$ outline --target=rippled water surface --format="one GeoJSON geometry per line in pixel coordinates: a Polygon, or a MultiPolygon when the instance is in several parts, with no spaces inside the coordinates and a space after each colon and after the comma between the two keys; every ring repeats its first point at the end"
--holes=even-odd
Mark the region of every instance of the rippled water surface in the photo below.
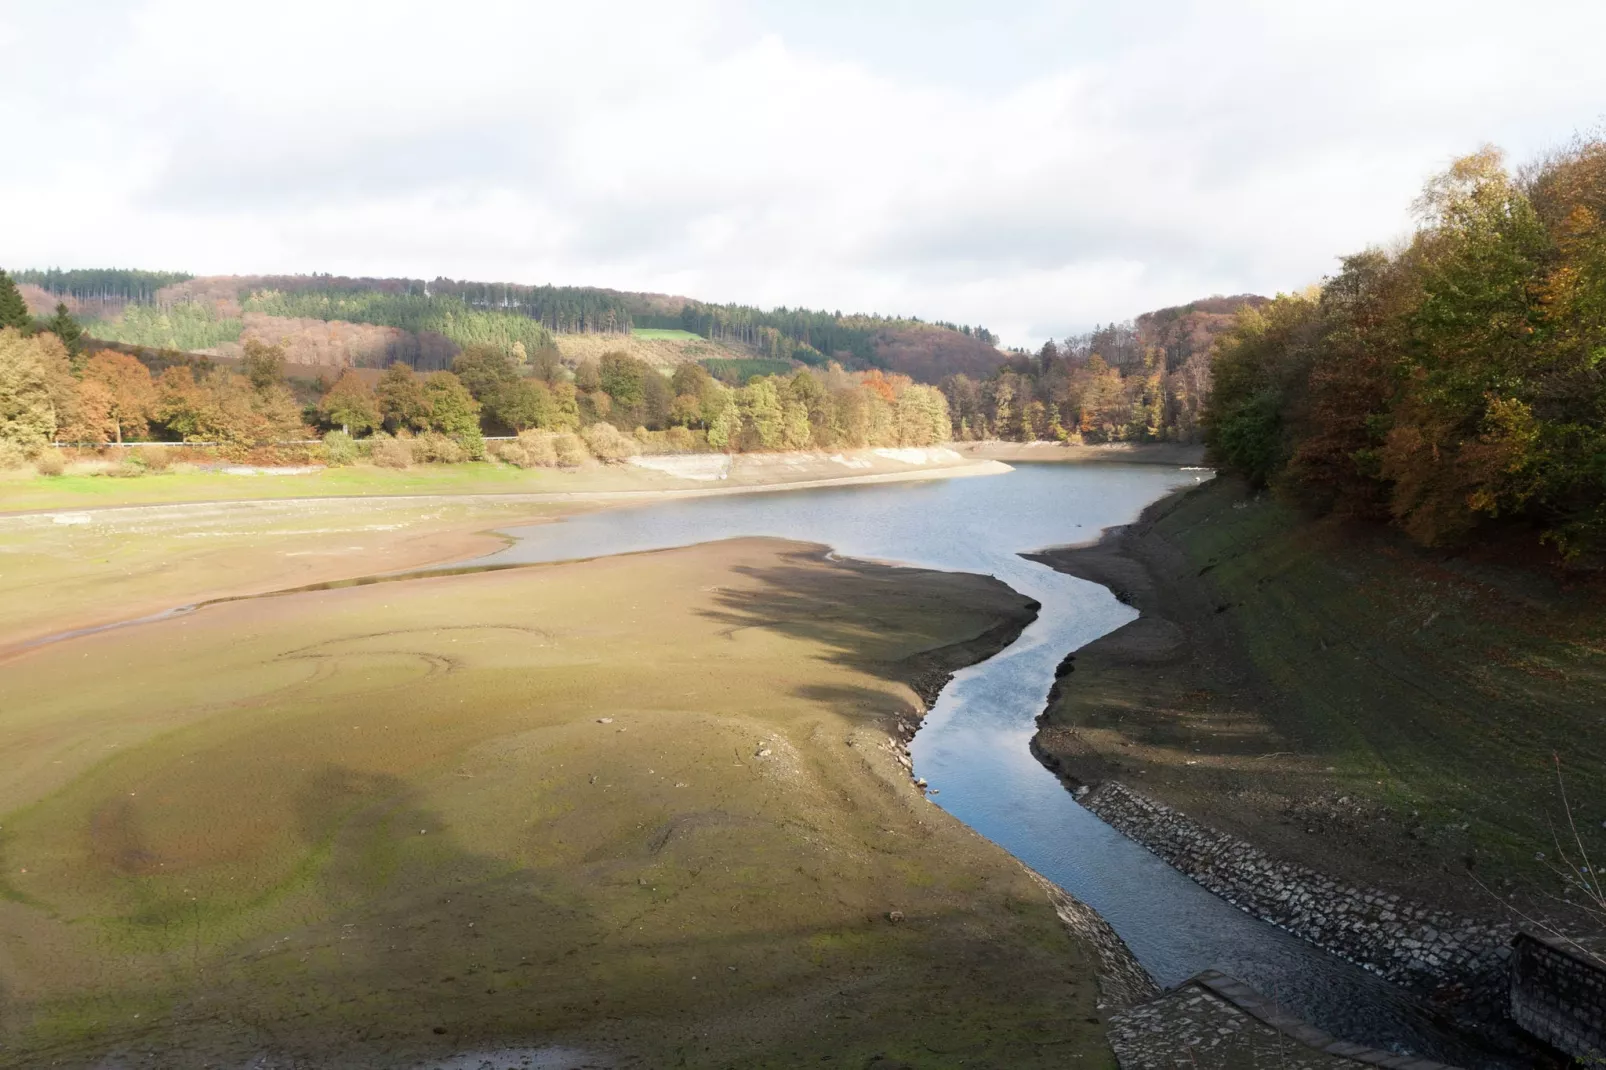
{"type": "Polygon", "coordinates": [[[1501,1065],[1464,1047],[1379,979],[1221,901],[1082,808],[1028,750],[1036,716],[1044,707],[1054,668],[1063,655],[1118,627],[1137,615],[1101,587],[1020,558],[1019,553],[1095,538],[1102,528],[1128,522],[1146,505],[1205,473],[1148,465],[1024,465],[1008,475],[684,500],[585,514],[565,521],[512,530],[517,543],[480,564],[550,561],[670,547],[738,536],[774,536],[826,543],[843,555],[993,575],[1043,604],[1040,616],[1009,649],[958,674],[944,691],[911,746],[918,774],[940,791],[937,803],[1091,906],[1108,920],[1158,982],[1169,986],[1210,967],[1236,976],[1328,1031],[1353,1041],[1473,1067],[1501,1065]]]}

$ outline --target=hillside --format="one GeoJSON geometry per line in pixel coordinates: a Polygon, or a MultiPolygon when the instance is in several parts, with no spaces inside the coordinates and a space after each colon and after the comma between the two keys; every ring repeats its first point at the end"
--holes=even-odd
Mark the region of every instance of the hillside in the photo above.
{"type": "Polygon", "coordinates": [[[1133,322],[1141,345],[1159,347],[1165,354],[1168,368],[1176,370],[1195,358],[1208,359],[1217,339],[1232,328],[1239,312],[1243,307],[1259,308],[1269,303],[1268,298],[1251,293],[1228,296],[1215,296],[1179,306],[1164,308],[1139,315],[1133,322]]]}
{"type": "Polygon", "coordinates": [[[996,346],[980,338],[955,331],[923,325],[889,328],[877,332],[872,344],[877,363],[886,370],[909,376],[919,382],[936,383],[951,375],[963,374],[976,378],[984,378],[995,373],[1005,359],[996,346]]]}
{"type": "MultiPolygon", "coordinates": [[[[96,271],[19,271],[30,309],[43,317],[61,300],[101,340],[232,357],[247,339],[284,344],[291,363],[322,367],[382,367],[398,359],[420,369],[445,368],[462,345],[487,333],[510,339],[520,334],[527,350],[550,344],[569,365],[620,350],[660,368],[703,359],[760,359],[818,366],[834,360],[850,370],[876,368],[934,385],[956,374],[983,381],[996,376],[1010,361],[986,329],[903,317],[712,304],[684,296],[597,288],[319,275],[242,275],[191,277],[171,273],[96,271]],[[535,320],[546,332],[525,335],[506,326],[510,319],[535,320]],[[666,330],[698,339],[663,337],[666,330]]],[[[1061,345],[1099,355],[1122,375],[1142,370],[1147,353],[1162,352],[1168,372],[1181,376],[1195,396],[1208,386],[1208,354],[1239,308],[1266,302],[1256,295],[1217,296],[1140,315],[1061,345]]]]}
{"type": "Polygon", "coordinates": [[[1273,854],[1357,882],[1480,915],[1504,914],[1498,895],[1529,911],[1566,915],[1565,890],[1554,869],[1559,835],[1568,836],[1554,762],[1559,758],[1584,844],[1596,859],[1606,854],[1606,733],[1602,732],[1600,698],[1606,689],[1606,578],[1513,559],[1497,547],[1461,557],[1418,548],[1390,529],[1333,519],[1315,520],[1225,477],[1151,509],[1139,523],[1093,547],[1049,552],[1041,559],[1065,572],[1108,585],[1144,616],[1082,649],[1043,720],[1034,748],[1075,784],[1120,781],[1273,854]]]}
{"type": "Polygon", "coordinates": [[[930,383],[957,372],[986,376],[1004,359],[986,329],[901,317],[707,303],[683,296],[584,287],[319,275],[243,275],[192,277],[183,274],[110,270],[64,271],[18,271],[32,310],[44,316],[61,300],[97,340],[231,357],[247,339],[284,344],[292,363],[334,367],[378,367],[400,360],[422,370],[445,367],[464,345],[481,342],[533,351],[553,347],[567,364],[608,351],[623,351],[664,368],[691,359],[761,359],[819,366],[835,361],[851,369],[881,368],[930,383]],[[640,330],[689,332],[705,344],[636,336],[640,330]]]}
{"type": "Polygon", "coordinates": [[[721,341],[696,337],[653,337],[633,334],[561,334],[554,337],[563,364],[574,366],[587,359],[599,359],[606,353],[623,352],[656,368],[669,369],[683,363],[716,359],[743,359],[752,356],[752,351],[746,347],[721,341]]]}

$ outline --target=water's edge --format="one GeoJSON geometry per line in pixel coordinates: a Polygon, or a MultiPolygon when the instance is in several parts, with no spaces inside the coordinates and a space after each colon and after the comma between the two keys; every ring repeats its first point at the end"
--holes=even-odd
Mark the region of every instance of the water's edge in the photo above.
{"type": "Polygon", "coordinates": [[[1033,548],[1007,545],[1011,538],[1059,545],[1077,517],[1106,532],[1173,489],[1152,468],[1105,498],[1080,499],[1120,473],[1077,468],[1048,475],[1024,467],[997,480],[945,480],[890,486],[797,490],[793,493],[742,494],[647,504],[501,532],[513,540],[505,550],[461,563],[209,600],[122,622],[42,637],[0,656],[88,634],[162,620],[216,604],[386,582],[493,571],[713,542],[736,536],[770,536],[819,543],[845,558],[992,575],[1040,607],[1042,612],[997,652],[921,689],[929,714],[909,743],[911,762],[944,791],[938,804],[1069,896],[1116,935],[1138,969],[1169,986],[1216,965],[1326,1030],[1375,1046],[1441,1058],[1462,1048],[1393,988],[1218,899],[1078,804],[1062,782],[1034,758],[1029,739],[1064,655],[1116,629],[1136,615],[1105,587],[1079,581],[1019,555],[1033,548]],[[1070,494],[1052,510],[1035,509],[1044,493],[1070,494]]]}

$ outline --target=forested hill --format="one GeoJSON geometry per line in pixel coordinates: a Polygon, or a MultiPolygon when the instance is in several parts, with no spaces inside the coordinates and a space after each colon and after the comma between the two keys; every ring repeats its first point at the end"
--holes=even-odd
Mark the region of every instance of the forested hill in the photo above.
{"type": "Polygon", "coordinates": [[[379,366],[399,359],[421,368],[443,366],[461,346],[480,343],[523,346],[527,353],[552,346],[552,335],[628,335],[640,329],[681,331],[720,343],[738,355],[819,366],[835,361],[851,369],[881,368],[932,382],[957,371],[986,376],[1003,361],[994,336],[984,328],[903,317],[709,303],[686,297],[585,287],[321,275],[190,276],[186,274],[112,269],[68,271],[22,270],[14,276],[37,305],[48,307],[61,300],[96,338],[161,348],[228,353],[245,335],[289,339],[292,356],[307,362],[379,366]]]}

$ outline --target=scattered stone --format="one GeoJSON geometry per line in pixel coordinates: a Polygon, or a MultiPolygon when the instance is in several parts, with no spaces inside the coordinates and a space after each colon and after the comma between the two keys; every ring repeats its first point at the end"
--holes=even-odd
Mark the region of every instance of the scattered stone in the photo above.
{"type": "Polygon", "coordinates": [[[756,758],[766,758],[772,755],[772,751],[768,748],[760,748],[756,753],[756,758]]]}
{"type": "Polygon", "coordinates": [[[596,723],[603,724],[605,725],[613,723],[613,719],[610,717],[601,717],[603,718],[598,718],[596,723]]]}
{"type": "Polygon", "coordinates": [[[890,923],[897,924],[905,921],[905,916],[903,912],[898,910],[891,910],[886,914],[887,919],[890,923]]]}

